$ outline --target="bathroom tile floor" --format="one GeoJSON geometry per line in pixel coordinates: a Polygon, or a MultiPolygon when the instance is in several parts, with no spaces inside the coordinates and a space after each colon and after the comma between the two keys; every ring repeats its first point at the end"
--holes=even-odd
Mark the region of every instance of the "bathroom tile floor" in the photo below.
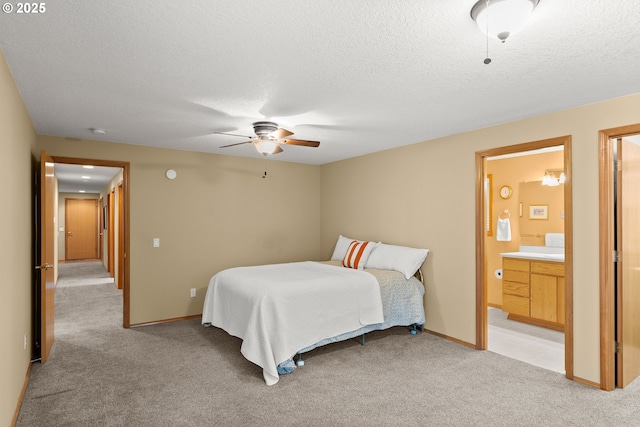
{"type": "Polygon", "coordinates": [[[518,360],[553,371],[564,374],[564,333],[557,331],[507,319],[507,313],[498,308],[489,307],[488,312],[489,327],[488,332],[488,350],[518,360]]]}

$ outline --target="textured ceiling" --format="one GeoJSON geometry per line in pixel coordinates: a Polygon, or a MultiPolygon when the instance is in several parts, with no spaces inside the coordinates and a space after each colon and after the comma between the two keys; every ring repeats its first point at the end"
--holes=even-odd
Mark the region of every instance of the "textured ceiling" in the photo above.
{"type": "Polygon", "coordinates": [[[113,167],[102,167],[96,166],[89,169],[79,165],[69,164],[63,164],[57,163],[55,166],[55,174],[58,180],[59,185],[58,192],[65,192],[100,193],[105,187],[121,169],[113,167]]]}
{"type": "Polygon", "coordinates": [[[0,46],[5,55],[38,133],[251,157],[261,157],[250,144],[223,149],[219,146],[243,141],[237,137],[215,135],[213,131],[252,135],[252,121],[270,119],[295,133],[294,138],[320,140],[320,148],[288,146],[273,159],[313,164],[321,164],[603,100],[640,92],[640,0],[541,0],[525,28],[502,44],[495,40],[488,45],[492,64],[484,65],[486,40],[468,14],[475,0],[352,0],[281,0],[101,1],[47,1],[44,14],[3,13],[0,17],[0,46]],[[106,136],[92,135],[89,128],[106,128],[106,136]]]}

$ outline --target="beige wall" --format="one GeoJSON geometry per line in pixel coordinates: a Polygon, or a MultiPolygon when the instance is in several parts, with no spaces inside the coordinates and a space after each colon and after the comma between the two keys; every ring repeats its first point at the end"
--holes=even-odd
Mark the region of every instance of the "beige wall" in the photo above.
{"type": "Polygon", "coordinates": [[[0,199],[9,204],[0,209],[0,307],[0,425],[7,426],[11,424],[32,354],[32,302],[32,274],[34,265],[32,259],[32,185],[33,155],[36,136],[34,128],[4,57],[0,50],[0,180],[3,184],[0,188],[0,199]],[[24,334],[27,334],[27,349],[23,348],[24,334]]]}
{"type": "Polygon", "coordinates": [[[269,160],[243,158],[47,136],[38,136],[38,147],[55,156],[98,159],[130,162],[130,264],[130,289],[131,323],[136,324],[191,315],[200,314],[209,278],[222,269],[233,266],[315,259],[320,257],[320,167],[269,160]],[[177,170],[177,179],[168,181],[164,172],[170,168],[177,170]],[[197,288],[197,298],[189,298],[189,288],[197,288]],[[152,248],[154,237],[160,238],[160,248],[152,248]],[[268,170],[267,179],[262,178],[265,166],[268,170]]]}
{"type": "MultiPolygon", "coordinates": [[[[502,259],[499,253],[517,251],[520,245],[539,244],[539,240],[534,242],[529,239],[521,239],[519,208],[520,197],[519,190],[519,183],[530,181],[539,181],[544,174],[546,169],[563,169],[564,151],[549,152],[527,156],[487,160],[486,172],[493,175],[493,206],[491,222],[493,229],[493,236],[487,236],[485,242],[487,269],[487,297],[489,305],[501,307],[502,303],[502,280],[496,278],[494,274],[495,270],[502,268],[502,259]],[[512,234],[512,241],[496,241],[496,232],[497,216],[505,210],[509,211],[512,234]],[[499,195],[499,188],[504,185],[509,185],[512,189],[512,196],[508,199],[502,199],[499,195]]],[[[523,204],[523,216],[526,217],[527,204],[523,204]]],[[[556,219],[562,226],[562,221],[559,215],[556,219]]]]}
{"type": "Polygon", "coordinates": [[[431,250],[424,268],[426,284],[426,328],[471,343],[475,343],[475,152],[498,147],[568,135],[572,136],[574,255],[574,369],[576,377],[599,383],[598,182],[598,130],[640,123],[640,94],[626,97],[451,136],[322,166],[322,256],[329,256],[338,234],[354,237],[427,248],[431,250]]]}

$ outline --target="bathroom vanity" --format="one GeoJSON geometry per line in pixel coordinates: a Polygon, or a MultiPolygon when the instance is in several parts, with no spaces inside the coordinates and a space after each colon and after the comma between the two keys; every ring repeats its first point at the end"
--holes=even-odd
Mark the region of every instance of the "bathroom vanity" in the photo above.
{"type": "Polygon", "coordinates": [[[502,281],[502,310],[509,313],[509,319],[528,323],[564,332],[565,310],[565,274],[564,253],[543,253],[524,251],[519,252],[501,253],[503,270],[502,281]]]}

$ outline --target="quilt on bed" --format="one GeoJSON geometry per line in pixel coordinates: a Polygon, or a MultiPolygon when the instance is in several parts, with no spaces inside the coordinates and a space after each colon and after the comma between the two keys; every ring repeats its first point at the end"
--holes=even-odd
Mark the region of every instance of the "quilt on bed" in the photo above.
{"type": "MultiPolygon", "coordinates": [[[[425,325],[424,297],[425,292],[424,285],[415,277],[406,280],[403,274],[392,270],[370,269],[365,268],[365,271],[373,275],[378,281],[382,300],[384,321],[381,323],[366,325],[355,330],[344,333],[337,336],[328,338],[301,349],[296,353],[304,353],[324,345],[357,337],[373,331],[386,329],[396,326],[425,325]]],[[[282,369],[286,372],[296,368],[291,358],[282,369]]],[[[340,266],[341,262],[333,261],[325,261],[324,264],[340,266]]]]}
{"type": "Polygon", "coordinates": [[[359,329],[365,325],[383,323],[384,319],[379,284],[374,276],[363,271],[308,261],[304,262],[233,268],[222,271],[213,276],[209,283],[203,310],[202,323],[222,328],[228,333],[242,339],[241,352],[245,358],[263,368],[263,376],[268,385],[276,384],[279,378],[277,366],[301,349],[328,338],[359,329]]]}

